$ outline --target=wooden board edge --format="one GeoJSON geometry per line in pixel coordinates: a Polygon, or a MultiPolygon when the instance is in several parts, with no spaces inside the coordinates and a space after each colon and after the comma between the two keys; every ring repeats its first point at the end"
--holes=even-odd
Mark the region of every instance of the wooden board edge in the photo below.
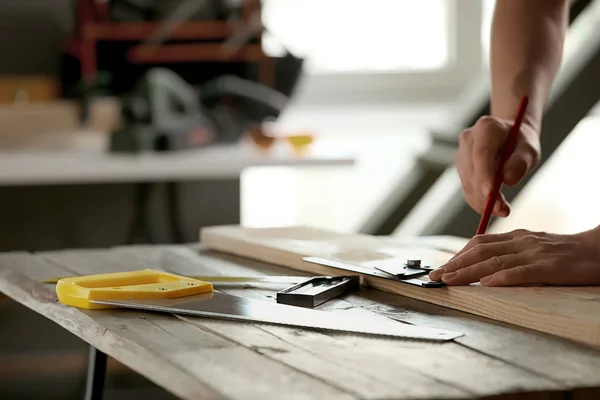
{"type": "MultiPolygon", "coordinates": [[[[452,291],[461,291],[461,287],[450,287],[430,289],[426,289],[407,284],[397,283],[380,278],[361,275],[361,279],[371,287],[390,293],[403,296],[491,319],[563,338],[596,348],[600,348],[600,335],[593,334],[598,332],[599,327],[593,323],[587,330],[592,334],[582,335],[571,329],[574,321],[557,315],[547,317],[545,321],[551,320],[551,327],[563,327],[562,329],[552,328],[536,323],[538,314],[536,310],[522,309],[521,318],[517,319],[508,314],[501,318],[494,313],[486,312],[465,305],[464,301],[449,303],[452,299],[452,291]],[[425,296],[423,290],[438,290],[447,294],[437,297],[425,296]]],[[[312,255],[296,253],[297,259],[289,261],[290,252],[266,246],[256,242],[246,241],[221,235],[221,231],[226,231],[237,226],[218,226],[205,228],[200,230],[200,242],[209,249],[277,265],[300,271],[325,275],[355,275],[355,272],[344,272],[337,269],[303,261],[302,258],[312,255]],[[263,256],[249,255],[243,248],[248,245],[262,249],[263,256]]],[[[486,302],[500,302],[500,300],[489,298],[486,302]]]]}

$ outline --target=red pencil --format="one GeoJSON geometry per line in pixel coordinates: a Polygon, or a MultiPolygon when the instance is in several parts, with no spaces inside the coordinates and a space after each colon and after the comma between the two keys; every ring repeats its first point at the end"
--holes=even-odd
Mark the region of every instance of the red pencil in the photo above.
{"type": "Polygon", "coordinates": [[[478,235],[486,232],[493,210],[495,204],[497,200],[503,180],[503,173],[504,165],[514,149],[520,128],[521,123],[524,117],[528,102],[528,97],[523,95],[514,124],[509,133],[505,147],[496,171],[494,183],[493,187],[488,196],[487,202],[477,232],[478,235]]]}

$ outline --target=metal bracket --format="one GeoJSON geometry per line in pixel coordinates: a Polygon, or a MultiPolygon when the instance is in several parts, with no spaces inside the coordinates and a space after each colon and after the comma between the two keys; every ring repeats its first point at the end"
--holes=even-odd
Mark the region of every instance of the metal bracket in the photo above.
{"type": "Polygon", "coordinates": [[[403,264],[399,264],[397,259],[390,259],[386,260],[378,260],[362,264],[366,267],[372,267],[402,279],[416,278],[425,275],[435,269],[433,267],[421,265],[421,260],[415,259],[409,259],[403,264]]]}
{"type": "MultiPolygon", "coordinates": [[[[390,264],[383,261],[376,261],[370,262],[373,266],[367,266],[348,263],[344,261],[334,260],[318,257],[304,257],[302,261],[326,266],[343,270],[350,271],[366,275],[414,285],[425,288],[435,288],[445,286],[444,282],[420,279],[435,268],[428,266],[421,267],[420,263],[411,262],[409,267],[408,262],[404,265],[395,265],[395,268],[391,268],[390,264]]],[[[408,260],[411,261],[418,261],[416,260],[408,260]]]]}

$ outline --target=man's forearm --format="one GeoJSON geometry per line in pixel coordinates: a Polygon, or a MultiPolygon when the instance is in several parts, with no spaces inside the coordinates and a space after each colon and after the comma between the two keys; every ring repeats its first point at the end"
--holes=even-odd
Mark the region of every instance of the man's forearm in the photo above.
{"type": "Polygon", "coordinates": [[[506,119],[513,119],[522,96],[529,95],[528,111],[524,121],[532,126],[539,132],[544,108],[551,87],[561,62],[565,36],[568,25],[569,0],[497,0],[494,12],[491,35],[491,51],[490,60],[492,83],[491,116],[506,119]]]}

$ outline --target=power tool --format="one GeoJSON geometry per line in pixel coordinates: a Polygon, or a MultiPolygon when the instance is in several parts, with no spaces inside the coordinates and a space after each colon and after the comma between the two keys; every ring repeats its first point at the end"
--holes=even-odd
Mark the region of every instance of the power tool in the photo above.
{"type": "MultiPolygon", "coordinates": [[[[138,81],[133,91],[119,97],[120,103],[120,126],[111,133],[110,152],[127,152],[168,151],[199,147],[219,143],[232,143],[237,141],[247,132],[266,121],[276,120],[288,104],[290,97],[283,92],[254,81],[234,75],[222,75],[198,86],[191,85],[171,69],[157,67],[148,70],[138,81]]],[[[97,95],[104,92],[89,86],[80,99],[81,107],[80,117],[83,124],[87,120],[90,106],[97,95]]],[[[291,63],[299,70],[302,60],[297,60],[291,63]]],[[[283,88],[288,93],[293,93],[293,84],[291,88],[283,88]]]]}
{"type": "Polygon", "coordinates": [[[190,85],[174,72],[164,68],[152,68],[141,78],[135,90],[121,99],[121,107],[122,125],[111,134],[110,150],[116,152],[168,151],[199,147],[217,143],[231,143],[240,139],[242,135],[255,125],[278,117],[288,102],[287,96],[267,86],[232,75],[224,75],[209,81],[197,88],[190,85]]]}

